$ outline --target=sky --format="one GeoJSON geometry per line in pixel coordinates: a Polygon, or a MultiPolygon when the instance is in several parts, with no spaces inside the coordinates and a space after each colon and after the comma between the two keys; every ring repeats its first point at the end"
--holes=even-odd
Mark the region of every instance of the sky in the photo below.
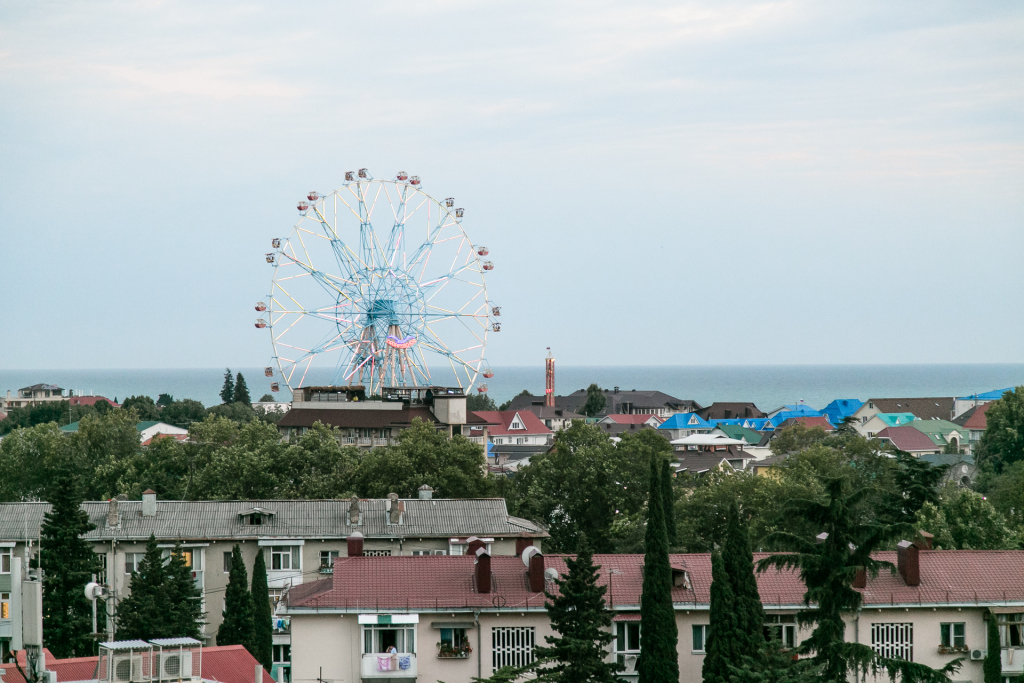
{"type": "Polygon", "coordinates": [[[264,366],[271,356],[270,335],[253,327],[253,304],[270,290],[269,239],[287,234],[297,220],[296,200],[313,188],[326,193],[342,185],[345,171],[366,167],[377,177],[416,173],[433,196],[458,198],[471,239],[490,248],[489,297],[502,306],[502,331],[489,338],[487,357],[494,366],[538,364],[550,345],[563,365],[1024,362],[1024,5],[1014,2],[514,2],[216,2],[6,0],[0,11],[0,368],[150,368],[264,366]]]}

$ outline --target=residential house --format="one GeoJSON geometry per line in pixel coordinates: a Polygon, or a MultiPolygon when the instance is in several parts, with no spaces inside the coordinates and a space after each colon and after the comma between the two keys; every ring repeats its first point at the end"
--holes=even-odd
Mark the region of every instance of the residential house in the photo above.
{"type": "MultiPolygon", "coordinates": [[[[286,589],[331,572],[333,558],[346,555],[349,540],[357,538],[365,555],[406,556],[418,561],[429,555],[464,554],[471,539],[476,538],[495,556],[518,554],[528,543],[540,547],[548,532],[539,525],[508,514],[504,499],[437,499],[425,485],[416,499],[399,499],[396,494],[386,499],[315,500],[161,501],[153,491],[144,492],[140,501],[116,500],[82,503],[82,508],[96,528],[84,536],[103,561],[102,583],[110,585],[111,597],[106,603],[109,614],[130,590],[132,577],[142,559],[147,539],[154,533],[165,556],[179,540],[196,581],[204,595],[204,641],[211,645],[221,622],[232,548],[238,544],[250,573],[257,553],[263,552],[268,570],[269,600],[276,604],[286,589]]],[[[11,557],[37,558],[42,518],[52,507],[46,502],[0,503],[0,596],[10,590],[11,557]]],[[[292,644],[288,624],[275,618],[274,647],[292,644]]],[[[0,640],[10,635],[0,617],[0,640]]]]}
{"type": "Polygon", "coordinates": [[[874,415],[878,413],[912,413],[919,419],[925,420],[934,419],[942,419],[949,420],[954,417],[954,405],[955,399],[951,397],[927,397],[923,398],[872,398],[862,404],[852,415],[860,425],[866,422],[874,415]]]}
{"type": "MultiPolygon", "coordinates": [[[[546,555],[527,547],[519,557],[497,557],[478,546],[473,555],[460,557],[338,557],[328,578],[292,588],[281,604],[281,614],[292,621],[293,680],[372,681],[386,679],[391,683],[444,680],[450,683],[466,683],[488,677],[504,666],[522,666],[535,660],[535,648],[554,635],[545,607],[545,591],[557,596],[556,578],[567,575],[566,555],[546,555]]],[[[1024,671],[1024,640],[1024,551],[936,551],[923,539],[901,543],[899,552],[878,552],[876,559],[896,564],[898,572],[865,577],[857,590],[863,595],[862,609],[846,615],[845,636],[882,654],[939,668],[957,658],[964,659],[956,680],[982,683],[988,618],[996,618],[1000,631],[1003,675],[1012,677],[1024,671]]],[[[712,559],[705,554],[671,554],[672,599],[679,636],[677,650],[680,681],[700,681],[707,641],[712,559]]],[[[624,680],[637,681],[636,665],[643,626],[640,613],[644,558],[641,554],[595,555],[612,620],[613,643],[608,648],[607,661],[622,663],[624,680]]],[[[805,589],[797,572],[770,569],[755,576],[765,610],[765,632],[791,649],[811,633],[795,616],[804,608],[805,589]]],[[[755,552],[755,563],[768,555],[755,552]]]]}
{"type": "Polygon", "coordinates": [[[928,435],[908,424],[901,426],[888,426],[876,433],[875,437],[884,443],[915,456],[933,455],[941,453],[943,448],[935,443],[928,435]]]}
{"type": "MultiPolygon", "coordinates": [[[[647,414],[665,417],[678,413],[689,413],[702,407],[694,401],[676,398],[659,391],[638,390],[620,391],[617,386],[612,390],[605,390],[604,395],[606,402],[605,408],[598,413],[597,417],[613,414],[647,414]]],[[[566,396],[554,396],[555,407],[581,414],[587,399],[587,393],[584,388],[566,396]]],[[[513,398],[509,408],[517,410],[527,408],[538,397],[526,396],[518,396],[513,398]]]]}
{"type": "MultiPolygon", "coordinates": [[[[620,438],[624,434],[628,434],[647,429],[657,430],[665,419],[656,415],[642,414],[611,414],[597,420],[595,424],[606,434],[613,438],[620,438]]],[[[664,432],[657,432],[664,437],[668,435],[664,432]]]]}
{"type": "Polygon", "coordinates": [[[702,476],[715,469],[734,470],[743,470],[748,468],[748,464],[755,461],[753,455],[741,446],[730,444],[719,448],[703,450],[680,450],[676,452],[677,462],[676,472],[686,472],[693,476],[702,476]]]}
{"type": "Polygon", "coordinates": [[[699,416],[709,421],[717,419],[754,418],[762,418],[768,416],[752,402],[714,402],[709,406],[701,408],[695,411],[699,416]]]}
{"type": "Polygon", "coordinates": [[[495,465],[501,465],[510,461],[548,451],[553,441],[553,432],[532,412],[525,410],[508,410],[506,411],[475,411],[471,413],[479,424],[472,426],[469,433],[472,438],[483,436],[486,430],[489,434],[488,461],[495,465]]]}
{"type": "Polygon", "coordinates": [[[814,409],[801,402],[793,405],[784,405],[777,408],[767,414],[767,417],[772,418],[776,427],[784,420],[790,417],[798,417],[821,416],[822,412],[814,409]]]}
{"type": "Polygon", "coordinates": [[[67,400],[64,395],[64,389],[52,384],[38,384],[18,389],[16,395],[12,396],[12,392],[8,390],[5,397],[0,397],[0,410],[7,412],[14,408],[23,408],[67,400]]]}
{"type": "Polygon", "coordinates": [[[839,426],[845,418],[853,416],[856,412],[864,403],[858,399],[836,399],[831,402],[820,411],[825,415],[834,426],[839,426]]]}
{"type": "Polygon", "coordinates": [[[98,403],[105,403],[114,408],[120,407],[121,405],[105,397],[96,395],[78,396],[71,394],[67,400],[71,406],[94,406],[98,403]]]}
{"type": "Polygon", "coordinates": [[[969,432],[968,442],[972,451],[975,449],[987,427],[987,420],[986,415],[988,408],[992,405],[990,401],[968,408],[966,411],[954,418],[953,423],[969,432]]]}
{"type": "Polygon", "coordinates": [[[746,445],[742,446],[743,450],[755,460],[759,461],[771,456],[771,450],[769,445],[773,432],[763,433],[737,425],[720,424],[709,434],[712,436],[721,435],[727,438],[743,441],[746,445]]]}
{"type": "Polygon", "coordinates": [[[911,426],[921,431],[932,439],[935,444],[944,449],[948,445],[955,449],[963,448],[966,454],[971,452],[968,430],[947,420],[931,419],[929,420],[916,420],[910,423],[911,426]]]}
{"type": "Polygon", "coordinates": [[[853,425],[856,431],[861,435],[867,437],[873,437],[882,430],[888,427],[895,427],[909,424],[918,418],[912,413],[875,413],[869,417],[866,421],[854,423],[853,425]]]}
{"type": "Polygon", "coordinates": [[[570,410],[558,407],[545,405],[543,398],[536,398],[523,408],[515,408],[518,410],[528,410],[538,417],[547,427],[553,431],[560,431],[570,428],[573,420],[586,420],[586,416],[570,410]]]}
{"type": "MultiPolygon", "coordinates": [[[[183,428],[156,421],[141,421],[136,424],[136,428],[140,435],[140,441],[142,445],[148,445],[155,436],[167,436],[175,438],[180,441],[186,440],[189,434],[188,430],[183,428]]],[[[61,431],[68,433],[73,433],[78,431],[79,425],[79,421],[60,427],[61,431]]]]}
{"type": "Polygon", "coordinates": [[[814,416],[789,417],[779,423],[775,430],[776,433],[782,430],[799,424],[807,428],[820,428],[827,432],[831,432],[835,430],[832,424],[825,415],[814,416]]]}
{"type": "Polygon", "coordinates": [[[1006,393],[1014,391],[1013,386],[1008,388],[1000,389],[968,396],[956,398],[954,402],[954,420],[962,415],[971,408],[978,407],[999,399],[1006,393]]]}
{"type": "Polygon", "coordinates": [[[750,418],[742,421],[741,425],[745,428],[760,432],[773,432],[775,427],[771,419],[767,418],[750,418]]]}
{"type": "Polygon", "coordinates": [[[709,423],[695,413],[679,413],[669,417],[662,424],[657,427],[658,430],[663,430],[670,436],[670,440],[680,439],[695,434],[707,434],[711,432],[714,427],[709,423]]]}

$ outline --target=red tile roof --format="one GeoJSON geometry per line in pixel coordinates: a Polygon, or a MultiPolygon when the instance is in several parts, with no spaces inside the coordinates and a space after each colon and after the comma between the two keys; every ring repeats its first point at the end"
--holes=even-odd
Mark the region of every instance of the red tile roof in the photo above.
{"type": "Polygon", "coordinates": [[[987,423],[986,412],[993,403],[986,403],[981,405],[973,407],[954,420],[955,423],[967,429],[974,430],[982,430],[986,429],[987,423]]]}
{"type": "Polygon", "coordinates": [[[799,423],[808,428],[820,427],[827,431],[834,431],[834,427],[825,416],[807,416],[805,417],[791,417],[782,422],[776,429],[776,431],[787,428],[799,423]]]}
{"type": "Polygon", "coordinates": [[[602,419],[610,420],[618,424],[643,424],[653,419],[659,424],[665,420],[657,415],[649,414],[611,414],[602,419]]]}
{"type": "Polygon", "coordinates": [[[488,433],[492,436],[503,436],[546,435],[553,433],[535,414],[527,410],[509,410],[507,411],[475,411],[475,415],[489,423],[488,433]],[[512,430],[509,427],[517,415],[525,428],[512,430]]]}
{"type": "Polygon", "coordinates": [[[888,438],[896,448],[906,452],[917,452],[922,451],[935,452],[938,448],[929,436],[911,425],[888,427],[876,434],[877,438],[888,438]]]}
{"type": "MultiPolygon", "coordinates": [[[[530,591],[525,567],[519,557],[497,556],[490,558],[494,592],[482,595],[474,590],[474,557],[468,556],[392,557],[337,558],[332,578],[291,588],[288,598],[289,608],[337,608],[349,610],[418,610],[476,608],[489,609],[499,602],[506,608],[542,608],[545,594],[530,591]]],[[[862,590],[866,606],[877,605],[933,603],[1024,602],[1024,551],[949,550],[920,552],[920,586],[907,587],[900,576],[884,571],[862,590]]],[[[595,563],[602,566],[599,583],[606,586],[611,576],[607,600],[617,609],[635,610],[640,600],[644,556],[634,555],[595,555],[595,563]]],[[[671,555],[672,567],[687,567],[692,588],[673,587],[673,601],[682,604],[709,604],[711,573],[710,554],[671,555]]],[[[804,587],[796,572],[770,570],[756,577],[764,604],[797,605],[803,601],[804,587]]],[[[551,555],[545,557],[546,566],[566,574],[565,556],[551,555]]],[[[877,558],[896,563],[895,551],[878,553],[877,558]]],[[[553,582],[548,582],[547,591],[558,592],[553,582]]],[[[755,561],[768,555],[756,552],[755,561]]]]}
{"type": "Polygon", "coordinates": [[[120,405],[105,397],[99,396],[73,396],[68,399],[70,405],[74,406],[77,405],[83,405],[92,406],[101,401],[105,401],[113,407],[120,407],[120,405]]]}

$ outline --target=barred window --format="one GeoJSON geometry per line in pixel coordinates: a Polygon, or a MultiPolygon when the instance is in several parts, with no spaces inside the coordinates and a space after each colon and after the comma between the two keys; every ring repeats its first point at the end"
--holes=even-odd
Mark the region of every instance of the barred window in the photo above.
{"type": "Polygon", "coordinates": [[[492,671],[496,671],[505,666],[519,667],[534,662],[535,627],[493,627],[492,632],[492,671]]]}
{"type": "Polygon", "coordinates": [[[392,555],[392,551],[390,549],[384,550],[365,550],[364,548],[363,555],[367,557],[388,557],[392,555]]]}
{"type": "Polygon", "coordinates": [[[871,628],[871,647],[879,656],[887,658],[898,658],[913,662],[913,623],[872,623],[871,628]]]}

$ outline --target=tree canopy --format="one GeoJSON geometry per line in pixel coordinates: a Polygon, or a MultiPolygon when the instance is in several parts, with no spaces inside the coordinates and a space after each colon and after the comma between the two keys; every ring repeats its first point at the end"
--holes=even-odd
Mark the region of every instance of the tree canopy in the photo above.
{"type": "Polygon", "coordinates": [[[586,393],[587,397],[582,409],[583,414],[589,417],[594,417],[604,409],[606,405],[606,398],[603,390],[597,384],[593,383],[588,386],[586,393]]]}
{"type": "Polygon", "coordinates": [[[999,399],[991,403],[985,412],[986,426],[980,444],[980,448],[988,465],[997,473],[1002,471],[1005,467],[1024,460],[1024,386],[1018,386],[1012,391],[1008,391],[999,399]]]}

